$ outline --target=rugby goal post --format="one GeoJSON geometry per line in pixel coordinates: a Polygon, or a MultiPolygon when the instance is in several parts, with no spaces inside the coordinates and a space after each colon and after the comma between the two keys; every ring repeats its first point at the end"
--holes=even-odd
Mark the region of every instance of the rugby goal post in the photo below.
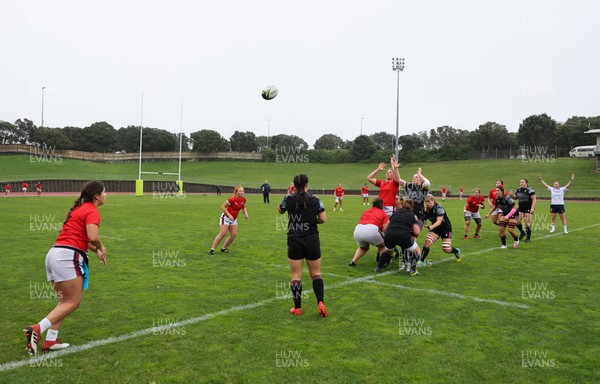
{"type": "Polygon", "coordinates": [[[177,175],[177,180],[175,181],[179,188],[177,189],[176,194],[178,196],[183,196],[183,182],[181,179],[181,171],[182,149],[182,140],[183,134],[182,130],[183,114],[183,99],[181,102],[181,130],[179,134],[179,150],[178,169],[178,173],[170,172],[143,172],[142,170],[143,126],[143,93],[142,91],[141,104],[140,138],[139,151],[139,165],[138,178],[136,181],[136,191],[135,195],[142,197],[144,194],[144,181],[142,178],[142,174],[169,175],[177,175]]]}

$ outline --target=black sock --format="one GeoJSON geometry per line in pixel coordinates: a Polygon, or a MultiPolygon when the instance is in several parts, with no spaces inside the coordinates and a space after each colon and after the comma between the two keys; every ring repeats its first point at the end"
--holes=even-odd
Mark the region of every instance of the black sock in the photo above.
{"type": "Polygon", "coordinates": [[[519,230],[521,234],[524,233],[523,227],[521,223],[520,223],[516,225],[517,229],[519,230]]]}
{"type": "Polygon", "coordinates": [[[453,252],[456,256],[457,252],[458,252],[456,247],[452,247],[452,254],[453,252]]]}
{"type": "Polygon", "coordinates": [[[506,235],[502,236],[500,236],[501,239],[502,245],[506,246],[506,235]]]}
{"type": "Polygon", "coordinates": [[[526,229],[527,238],[530,238],[531,234],[532,230],[531,232],[531,227],[527,226],[526,229]]]}
{"type": "Polygon", "coordinates": [[[513,236],[514,241],[518,241],[519,239],[519,237],[517,236],[513,236]]]}
{"type": "Polygon", "coordinates": [[[387,252],[385,252],[381,254],[379,259],[378,266],[380,269],[383,268],[387,267],[389,265],[393,258],[393,255],[387,252]]]}
{"type": "Polygon", "coordinates": [[[324,297],[324,284],[322,279],[320,275],[316,275],[312,277],[313,290],[315,294],[317,301],[317,303],[323,301],[324,297]]]}
{"type": "Polygon", "coordinates": [[[292,280],[291,284],[290,284],[292,295],[292,297],[294,301],[294,307],[297,308],[301,308],[302,290],[302,285],[301,281],[297,280],[292,280]]]}
{"type": "Polygon", "coordinates": [[[431,248],[423,246],[423,251],[421,257],[421,261],[424,261],[428,255],[430,249],[431,248]]]}

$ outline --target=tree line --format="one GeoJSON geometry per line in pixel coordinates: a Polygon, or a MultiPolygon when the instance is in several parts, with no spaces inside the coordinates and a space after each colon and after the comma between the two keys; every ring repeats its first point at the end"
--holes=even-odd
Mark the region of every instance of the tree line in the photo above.
{"type": "MultiPolygon", "coordinates": [[[[494,122],[486,122],[473,131],[444,126],[426,131],[399,136],[400,160],[406,162],[429,160],[435,161],[466,159],[472,151],[517,150],[522,147],[570,148],[581,145],[594,145],[595,136],[583,134],[587,130],[600,128],[600,117],[572,117],[563,123],[558,123],[546,114],[527,116],[520,125],[518,132],[509,132],[505,125],[494,122]]],[[[205,153],[233,151],[240,152],[260,152],[267,161],[275,159],[281,151],[302,151],[309,154],[312,162],[332,163],[366,161],[372,162],[395,150],[395,135],[385,132],[359,136],[352,140],[344,140],[335,134],[324,134],[315,141],[311,150],[306,140],[294,135],[257,136],[252,132],[235,131],[229,139],[224,138],[219,132],[207,129],[192,132],[189,137],[182,133],[182,150],[187,151],[193,150],[205,153]]],[[[32,144],[58,149],[67,149],[94,152],[139,152],[140,126],[129,126],[116,129],[107,122],[97,122],[83,128],[69,126],[62,128],[37,127],[30,119],[20,119],[13,123],[0,121],[0,144],[32,144]]],[[[143,127],[143,151],[179,151],[179,135],[157,128],[143,127]]]]}

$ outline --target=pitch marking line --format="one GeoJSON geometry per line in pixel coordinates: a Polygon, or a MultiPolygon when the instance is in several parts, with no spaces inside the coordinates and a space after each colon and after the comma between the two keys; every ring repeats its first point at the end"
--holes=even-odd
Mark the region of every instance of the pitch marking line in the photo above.
{"type": "Polygon", "coordinates": [[[498,305],[512,307],[522,309],[528,309],[529,305],[507,302],[499,300],[479,298],[480,297],[467,296],[462,294],[437,290],[434,289],[418,288],[411,287],[398,284],[394,284],[377,281],[372,279],[365,282],[412,291],[428,293],[431,294],[447,296],[456,298],[465,299],[481,302],[497,304],[498,305]]]}
{"type": "MultiPolygon", "coordinates": [[[[73,346],[63,350],[53,352],[48,355],[41,355],[37,357],[28,359],[4,363],[0,365],[0,372],[7,371],[39,362],[49,358],[55,359],[61,356],[85,351],[100,346],[112,344],[162,331],[187,325],[191,325],[234,312],[249,309],[257,308],[268,304],[276,300],[283,300],[288,298],[275,298],[269,299],[244,305],[236,306],[220,311],[189,319],[183,321],[156,327],[147,328],[116,337],[112,337],[98,340],[77,346],[73,346]]],[[[328,286],[326,289],[331,289],[356,283],[363,282],[390,286],[398,288],[454,297],[458,298],[491,303],[519,308],[529,308],[525,305],[467,296],[455,293],[426,289],[408,287],[397,284],[393,284],[385,283],[374,280],[375,277],[399,273],[396,271],[389,271],[382,273],[348,280],[328,286]]],[[[477,252],[468,254],[473,255],[488,252],[497,248],[491,248],[477,252]]],[[[571,232],[582,230],[600,225],[600,223],[573,230],[571,232]]],[[[435,263],[436,264],[455,259],[452,256],[451,258],[443,259],[435,263]]],[[[541,239],[561,235],[562,233],[547,235],[541,239]]]]}

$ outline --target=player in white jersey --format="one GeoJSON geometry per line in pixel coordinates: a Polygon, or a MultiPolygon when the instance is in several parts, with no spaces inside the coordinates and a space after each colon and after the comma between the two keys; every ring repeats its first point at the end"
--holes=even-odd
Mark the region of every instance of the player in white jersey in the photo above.
{"type": "Polygon", "coordinates": [[[550,231],[551,233],[555,231],[555,225],[556,215],[558,212],[563,225],[564,233],[568,233],[566,220],[565,216],[564,199],[564,194],[568,189],[571,183],[574,179],[574,174],[572,174],[570,180],[564,187],[560,187],[559,181],[554,181],[552,188],[544,181],[542,179],[541,175],[538,175],[538,178],[544,186],[550,191],[551,195],[551,203],[550,207],[551,217],[551,227],[550,231]]]}

